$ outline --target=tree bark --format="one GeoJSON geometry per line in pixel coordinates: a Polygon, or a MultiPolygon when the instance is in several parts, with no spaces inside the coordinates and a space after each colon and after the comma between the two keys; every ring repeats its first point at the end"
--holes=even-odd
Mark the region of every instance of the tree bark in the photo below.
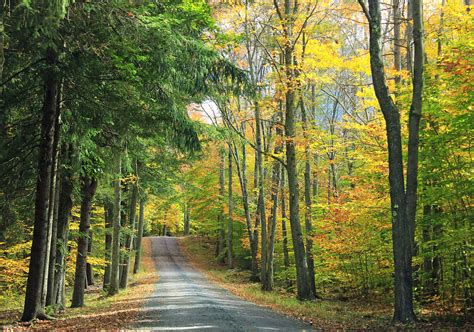
{"type": "Polygon", "coordinates": [[[53,218],[52,236],[50,250],[51,252],[49,262],[50,260],[49,270],[48,268],[49,273],[47,287],[46,305],[56,305],[56,295],[55,284],[56,271],[58,238],[58,216],[59,212],[60,192],[60,181],[59,174],[57,174],[57,179],[55,185],[54,205],[53,218]]]}
{"type": "Polygon", "coordinates": [[[247,183],[247,164],[246,150],[245,143],[242,143],[242,158],[239,162],[238,154],[235,148],[234,157],[241,190],[242,194],[242,201],[244,209],[244,213],[246,222],[247,234],[248,234],[251,254],[251,274],[250,281],[260,281],[258,274],[257,252],[255,248],[255,243],[254,234],[252,230],[252,221],[250,212],[247,183]]]}
{"type": "Polygon", "coordinates": [[[411,73],[413,73],[413,48],[412,21],[413,17],[412,8],[412,0],[407,0],[407,12],[405,32],[406,46],[406,58],[405,58],[407,70],[411,73]]]}
{"type": "Polygon", "coordinates": [[[303,130],[303,136],[305,140],[305,159],[304,182],[305,212],[304,216],[305,218],[306,242],[306,255],[310,285],[313,295],[316,296],[315,273],[314,269],[313,246],[313,242],[312,237],[314,236],[312,222],[312,192],[311,194],[312,186],[311,177],[312,173],[311,168],[312,156],[310,146],[308,131],[309,122],[307,118],[307,114],[302,96],[301,95],[300,104],[302,114],[303,130]]]}
{"type": "Polygon", "coordinates": [[[111,273],[111,261],[110,263],[111,257],[112,242],[113,222],[113,204],[109,201],[104,202],[105,226],[105,260],[107,261],[104,273],[103,288],[106,291],[110,285],[111,273]]]}
{"type": "Polygon", "coordinates": [[[228,165],[228,208],[229,212],[228,214],[227,237],[227,264],[229,269],[233,269],[233,191],[232,174],[233,170],[232,163],[232,152],[229,144],[228,165]]]}
{"type": "Polygon", "coordinates": [[[369,22],[370,44],[370,57],[372,77],[375,93],[386,122],[389,162],[389,177],[391,204],[393,250],[395,271],[394,276],[394,287],[395,299],[394,322],[409,323],[416,320],[413,308],[413,289],[412,260],[414,241],[414,222],[416,211],[418,151],[419,122],[421,114],[421,110],[423,83],[423,49],[421,0],[412,0],[413,20],[414,61],[413,70],[413,92],[409,120],[408,160],[407,165],[407,188],[405,192],[405,185],[400,118],[400,114],[389,93],[385,78],[385,73],[381,45],[381,13],[379,0],[369,0],[369,9],[365,7],[363,0],[359,0],[369,22]]]}
{"type": "Polygon", "coordinates": [[[412,250],[414,247],[414,237],[417,202],[418,176],[418,161],[420,124],[422,108],[423,79],[424,53],[422,5],[421,0],[413,0],[413,29],[414,51],[414,60],[412,82],[413,87],[412,100],[410,108],[408,130],[409,130],[406,184],[406,205],[408,222],[409,238],[412,250]]]}
{"type": "Polygon", "coordinates": [[[54,293],[56,306],[60,310],[65,308],[64,280],[66,269],[66,259],[68,248],[68,240],[69,222],[71,211],[73,205],[72,196],[74,186],[73,181],[73,176],[70,165],[72,163],[73,153],[73,149],[72,144],[63,144],[61,153],[64,164],[66,167],[61,168],[61,182],[60,197],[58,207],[57,230],[56,263],[57,268],[54,279],[54,293]]]}
{"type": "MultiPolygon", "coordinates": [[[[88,285],[89,286],[94,285],[94,276],[92,266],[88,261],[86,264],[86,289],[88,285]]],[[[89,230],[89,234],[87,250],[88,258],[92,253],[93,233],[90,231],[89,230]]]]}
{"type": "MultiPolygon", "coordinates": [[[[288,87],[286,94],[286,113],[285,126],[286,146],[287,168],[289,195],[290,222],[294,251],[297,279],[297,295],[298,299],[303,300],[311,299],[314,297],[311,291],[310,283],[307,265],[305,247],[303,239],[303,235],[301,230],[299,210],[299,189],[297,171],[295,139],[296,137],[296,132],[295,128],[296,118],[294,101],[295,93],[293,87],[288,87]]],[[[287,46],[285,49],[285,65],[288,80],[294,80],[292,67],[293,61],[293,52],[291,47],[287,46]]],[[[295,84],[293,82],[288,84],[295,84]]]]}
{"type": "MultiPolygon", "coordinates": [[[[271,199],[272,205],[269,218],[268,219],[268,228],[269,236],[267,243],[267,249],[263,250],[264,242],[262,239],[262,290],[271,291],[274,286],[274,271],[273,266],[274,250],[276,231],[276,225],[278,206],[281,175],[281,164],[278,160],[273,163],[272,174],[271,199]],[[263,266],[264,262],[266,264],[265,269],[263,266]],[[266,257],[263,256],[265,251],[266,257]]],[[[273,152],[275,156],[281,153],[283,149],[283,143],[276,143],[273,152]]],[[[283,117],[282,103],[280,101],[280,104],[277,123],[278,122],[282,123],[283,117]]],[[[281,127],[277,125],[276,130],[277,137],[283,140],[283,131],[281,127]]],[[[263,230],[264,226],[262,223],[262,238],[263,236],[263,230]]],[[[262,165],[258,166],[261,170],[262,165]]]]}
{"type": "Polygon", "coordinates": [[[256,130],[255,136],[256,140],[256,169],[258,176],[257,180],[258,188],[258,195],[256,217],[260,222],[261,230],[260,238],[261,246],[261,272],[260,274],[262,282],[262,289],[267,288],[266,281],[267,277],[268,256],[267,252],[268,248],[268,242],[266,212],[265,200],[264,183],[265,176],[263,166],[263,157],[261,152],[263,149],[262,138],[261,119],[260,108],[257,100],[254,104],[255,124],[256,130]]]}
{"type": "Polygon", "coordinates": [[[116,163],[117,170],[116,171],[116,178],[114,181],[114,212],[113,223],[112,246],[112,251],[111,274],[110,286],[107,293],[110,295],[114,295],[118,293],[119,287],[120,249],[120,239],[121,217],[121,157],[122,156],[118,155],[116,163]]]}
{"type": "Polygon", "coordinates": [[[142,243],[144,224],[145,201],[143,197],[141,200],[140,198],[140,205],[139,218],[138,229],[136,245],[136,253],[133,273],[135,274],[139,272],[141,260],[142,243]]]}
{"type": "Polygon", "coordinates": [[[288,218],[287,216],[286,205],[285,181],[285,169],[281,167],[281,173],[282,171],[281,178],[281,215],[282,221],[281,219],[282,225],[282,244],[284,259],[284,264],[285,268],[289,268],[290,263],[289,258],[288,242],[287,227],[286,223],[288,218]]]}
{"type": "Polygon", "coordinates": [[[402,45],[401,36],[401,15],[400,0],[392,0],[393,26],[394,42],[393,46],[394,58],[394,68],[397,72],[395,76],[396,85],[400,84],[400,77],[399,73],[402,69],[401,60],[401,43],[402,45]]]}
{"type": "Polygon", "coordinates": [[[88,246],[90,227],[90,214],[92,207],[92,202],[97,186],[97,179],[87,176],[82,177],[81,194],[82,198],[81,207],[81,212],[79,230],[79,235],[77,247],[76,267],[75,274],[74,287],[71,307],[74,308],[84,306],[84,287],[86,283],[86,267],[88,251],[88,246]]]}
{"type": "Polygon", "coordinates": [[[184,234],[185,236],[189,235],[190,231],[190,210],[187,202],[186,201],[184,208],[184,234]]]}
{"type": "Polygon", "coordinates": [[[50,204],[48,212],[48,228],[47,249],[45,261],[45,277],[43,285],[43,289],[42,300],[46,305],[50,305],[54,304],[54,281],[56,258],[57,234],[57,218],[59,194],[59,174],[58,176],[60,151],[59,145],[60,141],[60,130],[61,126],[60,122],[61,102],[61,84],[58,88],[56,102],[56,115],[54,132],[53,155],[53,160],[51,172],[50,199],[50,204]]]}
{"type": "Polygon", "coordinates": [[[38,174],[36,186],[36,194],[33,237],[26,290],[23,314],[21,320],[27,321],[44,316],[44,308],[41,303],[42,297],[42,287],[44,279],[47,237],[47,231],[50,187],[51,181],[51,168],[53,160],[54,127],[57,109],[56,106],[56,99],[58,83],[58,79],[55,67],[57,62],[57,52],[51,47],[46,50],[46,60],[47,68],[44,75],[44,95],[42,111],[42,117],[41,132],[38,163],[38,174]]]}
{"type": "Polygon", "coordinates": [[[225,242],[225,227],[224,206],[225,184],[225,150],[222,148],[220,152],[220,175],[219,180],[220,188],[219,192],[220,200],[219,198],[220,206],[220,210],[218,218],[219,227],[218,244],[218,255],[220,263],[224,263],[225,257],[224,258],[225,242]]]}
{"type": "Polygon", "coordinates": [[[298,3],[296,2],[292,5],[291,0],[284,0],[284,8],[283,13],[280,7],[279,2],[274,0],[273,3],[278,16],[279,16],[284,36],[283,57],[284,71],[285,77],[283,82],[285,90],[285,127],[287,171],[289,192],[289,202],[290,222],[295,260],[297,287],[297,298],[301,300],[306,300],[315,298],[310,288],[306,256],[305,246],[300,224],[299,205],[299,189],[297,171],[295,138],[296,140],[296,130],[295,126],[297,118],[295,104],[295,92],[298,86],[297,75],[295,71],[294,50],[295,37],[293,35],[294,20],[298,12],[298,3]]]}
{"type": "MultiPolygon", "coordinates": [[[[273,166],[272,173],[272,177],[271,198],[272,205],[268,219],[269,237],[267,243],[267,248],[266,252],[267,256],[265,260],[266,264],[265,270],[263,267],[263,263],[264,261],[262,257],[262,271],[264,270],[265,274],[262,278],[262,290],[267,291],[271,291],[274,286],[274,268],[273,270],[274,262],[274,248],[276,232],[276,224],[278,204],[278,196],[280,185],[280,179],[281,165],[279,161],[275,161],[273,166]]],[[[277,146],[275,149],[275,154],[279,153],[281,149],[277,146]]],[[[263,247],[263,240],[262,242],[262,249],[263,247]]],[[[262,255],[263,257],[263,249],[262,251],[262,255]]],[[[263,231],[263,224],[262,229],[263,231]]]]}
{"type": "MultiPolygon", "coordinates": [[[[133,235],[128,235],[126,238],[125,249],[126,253],[123,264],[122,268],[122,272],[120,280],[120,288],[127,289],[128,281],[128,275],[130,263],[130,259],[133,240],[133,235]]],[[[134,225],[136,220],[136,208],[138,196],[138,186],[134,183],[132,190],[132,195],[130,201],[128,224],[129,230],[133,231],[135,229],[134,225]]]]}

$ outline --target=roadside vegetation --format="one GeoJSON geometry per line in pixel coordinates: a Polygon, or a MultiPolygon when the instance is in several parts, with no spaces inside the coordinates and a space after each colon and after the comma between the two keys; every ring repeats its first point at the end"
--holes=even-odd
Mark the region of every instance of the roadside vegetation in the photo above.
{"type": "MultiPolygon", "coordinates": [[[[141,271],[131,277],[129,286],[125,291],[113,296],[107,296],[106,292],[102,290],[101,285],[91,287],[85,291],[85,300],[88,306],[77,308],[71,308],[58,314],[55,320],[48,320],[40,321],[35,324],[29,322],[23,323],[18,323],[21,316],[22,302],[20,297],[12,298],[10,302],[2,304],[0,311],[0,326],[7,329],[12,328],[16,330],[25,328],[32,329],[48,330],[53,329],[81,330],[98,329],[124,329],[131,326],[140,317],[142,307],[146,300],[156,290],[156,283],[159,279],[155,264],[151,253],[150,240],[144,239],[142,267],[141,271]]],[[[72,298],[72,291],[67,292],[67,298],[72,298]]]]}

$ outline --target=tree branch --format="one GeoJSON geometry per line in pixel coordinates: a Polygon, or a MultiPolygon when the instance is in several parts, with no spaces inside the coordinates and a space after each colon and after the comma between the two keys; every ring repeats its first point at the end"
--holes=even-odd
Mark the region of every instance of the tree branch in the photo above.
{"type": "Polygon", "coordinates": [[[371,18],[370,14],[366,5],[364,1],[365,0],[358,0],[358,2],[362,9],[364,13],[364,14],[369,22],[370,22],[371,18]]]}

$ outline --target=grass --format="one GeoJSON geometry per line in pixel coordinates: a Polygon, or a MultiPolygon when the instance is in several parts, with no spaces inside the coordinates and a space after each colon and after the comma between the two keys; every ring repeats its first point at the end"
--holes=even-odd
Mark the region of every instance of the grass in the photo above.
{"type": "MultiPolygon", "coordinates": [[[[253,283],[249,281],[250,273],[247,271],[229,270],[224,266],[217,263],[214,257],[213,246],[202,238],[194,237],[186,237],[179,241],[182,250],[194,266],[207,275],[210,280],[229,290],[236,295],[247,300],[263,306],[269,307],[283,314],[303,320],[311,324],[317,329],[369,329],[374,330],[399,329],[391,324],[392,312],[391,303],[378,299],[354,299],[349,301],[331,300],[321,300],[301,302],[296,299],[294,294],[278,288],[271,292],[262,291],[259,283],[253,283]]],[[[460,328],[468,330],[474,328],[471,319],[459,316],[457,321],[450,321],[445,317],[435,317],[430,314],[419,313],[420,322],[409,328],[424,329],[443,329],[460,328]]]]}
{"type": "MultiPolygon", "coordinates": [[[[105,294],[99,286],[89,288],[85,294],[85,300],[86,306],[81,308],[68,308],[63,312],[56,316],[57,319],[52,321],[38,321],[31,325],[29,324],[17,323],[21,314],[22,297],[18,295],[18,299],[14,301],[12,305],[0,307],[0,326],[15,329],[25,327],[44,330],[48,329],[102,329],[105,327],[108,329],[119,329],[124,328],[139,317],[142,305],[146,297],[154,291],[157,280],[155,265],[151,256],[151,247],[149,241],[144,239],[141,271],[134,275],[130,273],[130,277],[129,287],[118,294],[110,297],[105,294]]],[[[68,291],[67,299],[70,299],[72,294],[68,291]]]]}

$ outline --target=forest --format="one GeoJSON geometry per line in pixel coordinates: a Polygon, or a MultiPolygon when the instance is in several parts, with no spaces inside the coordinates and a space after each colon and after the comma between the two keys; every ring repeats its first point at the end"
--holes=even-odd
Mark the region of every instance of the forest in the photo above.
{"type": "Polygon", "coordinates": [[[471,0],[2,0],[0,20],[0,316],[18,311],[17,321],[53,320],[69,310],[87,306],[87,287],[98,287],[101,296],[115,298],[141,270],[143,239],[147,236],[187,236],[204,245],[216,265],[232,274],[239,274],[262,292],[293,299],[306,306],[333,301],[364,303],[372,307],[389,306],[391,324],[411,324],[434,319],[472,324],[474,290],[473,259],[473,181],[474,21],[471,0]]]}

